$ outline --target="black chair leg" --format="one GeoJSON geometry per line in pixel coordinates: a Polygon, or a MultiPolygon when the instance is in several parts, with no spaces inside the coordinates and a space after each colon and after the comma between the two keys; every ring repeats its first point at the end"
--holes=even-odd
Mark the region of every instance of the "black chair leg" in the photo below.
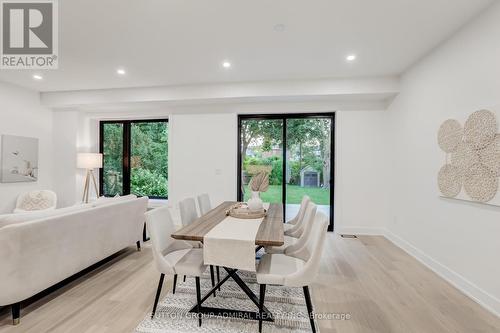
{"type": "MultiPolygon", "coordinates": [[[[220,267],[218,266],[216,266],[217,280],[218,285],[220,282],[220,267]]],[[[218,291],[220,291],[220,286],[219,284],[218,291]]]]}
{"type": "Polygon", "coordinates": [[[19,303],[12,304],[12,315],[13,325],[18,325],[20,321],[20,303],[18,302],[19,303]]]}
{"type": "Polygon", "coordinates": [[[177,274],[174,275],[173,286],[173,294],[175,294],[177,279],[177,274]]]}
{"type": "Polygon", "coordinates": [[[316,332],[315,325],[314,321],[313,308],[310,295],[308,286],[304,286],[303,289],[307,308],[312,331],[314,333],[316,332]]]}
{"type": "Polygon", "coordinates": [[[161,292],[164,279],[165,274],[162,273],[160,277],[160,278],[156,294],[154,304],[152,313],[151,318],[153,319],[155,314],[159,299],[161,292]]]}
{"type": "MultiPolygon", "coordinates": [[[[210,265],[210,270],[211,278],[212,288],[216,287],[215,286],[214,272],[214,268],[213,265],[210,265]]],[[[216,293],[214,289],[213,294],[213,296],[216,297],[216,293]]]]}
{"type": "Polygon", "coordinates": [[[141,251],[141,245],[140,241],[138,241],[136,242],[137,250],[137,251],[141,251]]]}
{"type": "Polygon", "coordinates": [[[262,331],[262,324],[264,317],[263,319],[264,314],[263,310],[265,297],[266,285],[267,284],[260,284],[260,288],[259,305],[259,333],[263,332],[262,331]]]}
{"type": "Polygon", "coordinates": [[[186,276],[184,274],[183,278],[183,282],[186,282],[186,276]]]}
{"type": "Polygon", "coordinates": [[[201,294],[200,281],[200,277],[196,277],[195,279],[196,281],[196,285],[197,303],[197,307],[199,326],[201,327],[202,322],[201,311],[201,294]]]}

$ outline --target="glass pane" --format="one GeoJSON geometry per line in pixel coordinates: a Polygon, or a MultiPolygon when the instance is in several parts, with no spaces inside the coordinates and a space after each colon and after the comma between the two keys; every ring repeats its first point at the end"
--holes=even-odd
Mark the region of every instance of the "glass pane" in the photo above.
{"type": "Polygon", "coordinates": [[[330,208],[330,190],[331,132],[331,118],[306,118],[304,119],[287,119],[287,154],[286,197],[287,211],[286,216],[290,217],[295,216],[298,211],[303,196],[308,195],[318,206],[318,211],[322,211],[329,216],[330,208]]]}
{"type": "Polygon", "coordinates": [[[131,124],[131,193],[141,196],[167,198],[168,194],[168,122],[139,122],[131,124]]]}
{"type": "Polygon", "coordinates": [[[241,182],[244,201],[248,201],[251,196],[251,191],[248,186],[250,179],[258,173],[263,171],[269,174],[269,187],[267,191],[259,194],[264,202],[278,203],[282,203],[282,185],[283,165],[282,161],[283,147],[282,141],[283,129],[283,121],[270,119],[245,119],[241,121],[241,144],[242,168],[241,182]]]}
{"type": "Polygon", "coordinates": [[[123,124],[119,123],[107,123],[103,125],[103,138],[102,138],[104,154],[103,169],[103,195],[110,196],[115,196],[116,194],[123,195],[123,164],[123,124]]]}

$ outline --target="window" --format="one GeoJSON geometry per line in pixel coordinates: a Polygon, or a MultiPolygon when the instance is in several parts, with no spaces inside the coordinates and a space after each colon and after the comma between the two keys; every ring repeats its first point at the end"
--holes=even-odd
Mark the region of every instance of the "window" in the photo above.
{"type": "Polygon", "coordinates": [[[100,175],[100,192],[106,196],[133,194],[155,198],[167,199],[168,195],[168,120],[137,120],[115,121],[100,121],[100,152],[104,154],[103,169],[100,175]]]}

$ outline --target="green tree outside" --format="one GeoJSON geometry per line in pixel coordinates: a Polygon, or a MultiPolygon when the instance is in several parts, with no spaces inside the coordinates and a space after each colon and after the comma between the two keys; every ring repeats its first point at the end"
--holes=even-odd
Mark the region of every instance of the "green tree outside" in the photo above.
{"type": "MultiPolygon", "coordinates": [[[[330,180],[330,145],[331,141],[330,130],[332,125],[330,119],[322,118],[286,119],[287,145],[286,149],[287,161],[287,203],[300,203],[303,195],[315,196],[318,204],[329,204],[330,180]],[[311,168],[319,173],[320,181],[320,188],[308,188],[300,186],[301,171],[307,167],[311,168]]],[[[282,152],[283,146],[283,119],[247,119],[242,121],[241,127],[242,157],[242,185],[247,184],[250,178],[259,171],[265,171],[269,173],[270,189],[261,195],[263,199],[272,202],[282,202],[281,189],[283,174],[282,152]]],[[[242,187],[246,198],[249,194],[247,187],[242,187]]]]}
{"type": "MultiPolygon", "coordinates": [[[[168,122],[137,122],[131,124],[131,155],[130,159],[131,167],[131,183],[130,185],[131,193],[141,196],[168,197],[168,122]]],[[[104,136],[103,140],[104,146],[104,194],[112,196],[118,194],[123,196],[123,188],[122,184],[123,180],[123,123],[106,123],[104,126],[104,136]]]]}

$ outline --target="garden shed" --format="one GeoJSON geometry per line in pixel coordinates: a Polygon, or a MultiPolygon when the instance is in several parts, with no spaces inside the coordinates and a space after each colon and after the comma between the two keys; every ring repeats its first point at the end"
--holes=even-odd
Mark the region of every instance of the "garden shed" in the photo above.
{"type": "Polygon", "coordinates": [[[320,173],[316,170],[309,166],[308,166],[301,170],[300,177],[300,181],[301,187],[319,187],[320,185],[320,173]]]}

